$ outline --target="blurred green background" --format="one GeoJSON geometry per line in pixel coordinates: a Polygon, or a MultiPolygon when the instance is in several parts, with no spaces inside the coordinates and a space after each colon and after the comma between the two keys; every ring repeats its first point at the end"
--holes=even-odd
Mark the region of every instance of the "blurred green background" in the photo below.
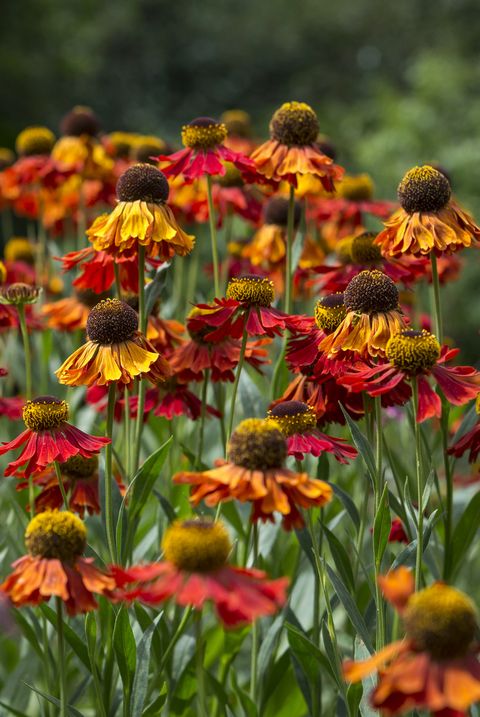
{"type": "MultiPolygon", "coordinates": [[[[338,161],[350,171],[368,171],[375,180],[378,196],[393,197],[402,172],[416,164],[437,160],[450,173],[454,190],[462,203],[480,218],[480,59],[479,55],[480,9],[477,0],[336,0],[332,2],[324,0],[242,0],[167,1],[158,0],[25,0],[3,4],[0,28],[0,64],[3,113],[0,122],[0,144],[11,147],[19,130],[29,124],[46,124],[56,131],[60,117],[75,104],[89,104],[100,116],[105,130],[127,130],[154,133],[178,142],[180,125],[199,115],[217,116],[225,109],[241,107],[251,113],[258,136],[265,136],[270,115],[280,103],[292,99],[309,102],[318,112],[322,131],[331,137],[338,149],[338,161]]],[[[470,357],[478,342],[479,311],[477,297],[478,254],[470,250],[462,281],[446,290],[447,326],[457,341],[467,346],[470,357]]]]}

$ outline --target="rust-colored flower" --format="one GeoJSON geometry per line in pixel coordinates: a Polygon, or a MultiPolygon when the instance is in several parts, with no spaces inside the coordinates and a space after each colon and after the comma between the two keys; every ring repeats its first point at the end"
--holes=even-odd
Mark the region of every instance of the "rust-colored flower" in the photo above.
{"type": "Polygon", "coordinates": [[[67,511],[46,511],[34,517],[27,526],[25,537],[28,554],[13,563],[13,571],[0,586],[0,590],[7,595],[15,606],[36,605],[47,601],[53,596],[59,597],[65,604],[69,615],[74,615],[92,610],[98,606],[94,594],[111,597],[116,586],[114,578],[109,574],[101,571],[93,565],[93,559],[81,557],[86,545],[86,530],[82,521],[75,515],[67,511]]]}
{"type": "Polygon", "coordinates": [[[185,606],[190,605],[200,611],[206,602],[213,602],[219,618],[228,629],[253,622],[260,617],[274,614],[282,607],[286,599],[287,577],[269,581],[263,571],[230,566],[227,562],[232,546],[228,533],[223,523],[200,520],[174,522],[165,532],[162,543],[165,559],[160,562],[136,566],[125,569],[115,566],[111,568],[117,584],[123,591],[123,598],[130,600],[139,600],[149,605],[158,605],[172,598],[179,605],[185,606]]]}
{"type": "Polygon", "coordinates": [[[60,383],[68,385],[104,385],[115,381],[129,385],[135,378],[144,376],[155,383],[164,380],[171,372],[167,361],[158,354],[150,343],[137,329],[138,315],[129,305],[117,299],[106,299],[101,301],[91,310],[87,323],[87,342],[73,353],[55,373],[60,383]]]}
{"type": "Polygon", "coordinates": [[[251,158],[254,162],[258,172],[268,179],[277,182],[285,181],[295,186],[299,177],[308,174],[318,178],[326,190],[332,191],[334,187],[334,182],[342,177],[343,169],[334,163],[332,159],[324,154],[317,142],[319,127],[317,116],[311,107],[305,103],[292,101],[285,103],[273,114],[270,124],[270,140],[260,146],[252,153],[251,158]]]}
{"type": "Polygon", "coordinates": [[[348,660],[344,663],[344,675],[347,682],[358,682],[378,669],[378,683],[371,695],[372,706],[388,716],[402,713],[416,709],[424,709],[443,717],[461,717],[467,714],[469,707],[480,699],[480,665],[478,661],[477,613],[474,605],[468,596],[451,586],[438,582],[415,593],[413,576],[407,568],[402,567],[378,579],[386,599],[391,602],[403,618],[406,631],[405,639],[392,643],[364,662],[355,662],[348,660]]]}
{"type": "Polygon", "coordinates": [[[332,489],[326,482],[310,478],[306,473],[296,473],[284,467],[288,451],[286,440],[278,424],[271,420],[247,419],[240,424],[231,436],[228,448],[228,461],[218,460],[216,468],[202,472],[181,472],[176,474],[173,479],[176,483],[192,484],[191,503],[196,506],[202,499],[209,506],[234,499],[243,502],[251,502],[253,507],[252,520],[274,521],[274,513],[279,512],[283,519],[283,526],[286,530],[304,526],[304,520],[299,509],[325,505],[332,499],[332,489]]]}
{"type": "Polygon", "coordinates": [[[377,236],[376,243],[381,247],[383,255],[392,256],[404,254],[425,255],[433,251],[437,254],[454,252],[478,242],[480,238],[480,229],[469,214],[458,206],[451,198],[451,190],[448,178],[441,172],[428,165],[409,170],[403,178],[398,188],[398,196],[401,206],[385,223],[385,229],[377,236]]]}

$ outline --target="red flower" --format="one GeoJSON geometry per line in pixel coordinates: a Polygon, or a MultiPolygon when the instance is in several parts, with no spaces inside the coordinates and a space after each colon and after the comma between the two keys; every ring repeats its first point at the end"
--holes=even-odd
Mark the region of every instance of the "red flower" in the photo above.
{"type": "Polygon", "coordinates": [[[0,416],[5,416],[11,420],[19,420],[22,416],[22,411],[24,403],[24,399],[20,397],[11,397],[9,398],[0,398],[0,416]]]}
{"type": "Polygon", "coordinates": [[[73,251],[60,258],[54,257],[62,262],[63,272],[69,271],[81,264],[81,273],[73,282],[73,286],[81,290],[90,290],[99,294],[106,292],[112,287],[115,281],[114,267],[116,263],[119,269],[121,288],[127,292],[138,293],[138,265],[135,251],[127,251],[116,257],[104,251],[95,251],[92,246],[78,251],[73,251]]]}
{"type": "Polygon", "coordinates": [[[100,451],[106,444],[110,443],[110,439],[103,437],[95,437],[83,432],[67,422],[69,411],[67,403],[50,396],[42,396],[27,402],[23,409],[23,419],[27,428],[15,439],[0,446],[0,456],[25,444],[26,444],[18,459],[9,463],[5,471],[5,475],[12,475],[25,463],[24,473],[26,477],[41,470],[54,461],[63,463],[73,456],[78,455],[88,458],[100,451]]]}
{"type": "MultiPolygon", "coordinates": [[[[473,464],[476,460],[480,452],[480,420],[478,420],[475,426],[471,430],[466,433],[453,444],[448,451],[448,453],[457,457],[461,457],[466,451],[469,451],[469,456],[468,461],[473,464]]],[[[477,404],[479,400],[477,396],[477,404]]]]}
{"type": "Polygon", "coordinates": [[[386,355],[390,362],[378,364],[372,367],[360,362],[338,381],[356,392],[365,391],[372,396],[385,395],[406,387],[412,376],[417,376],[419,397],[417,421],[421,422],[433,417],[441,417],[441,399],[428,382],[427,377],[432,377],[448,401],[454,405],[463,405],[478,395],[480,383],[480,373],[470,366],[447,367],[443,365],[458,355],[459,349],[449,349],[445,346],[441,349],[434,336],[426,331],[403,330],[400,334],[392,337],[387,345],[386,355]]]}
{"type": "Polygon", "coordinates": [[[173,598],[178,605],[190,605],[200,611],[208,600],[213,602],[218,616],[226,627],[231,628],[252,622],[260,617],[273,614],[285,603],[288,578],[282,578],[271,581],[262,571],[226,565],[231,546],[227,531],[222,524],[199,521],[174,522],[165,533],[162,543],[166,560],[159,562],[125,569],[113,566],[111,569],[119,588],[130,587],[122,593],[127,600],[139,600],[149,605],[157,605],[173,598]]]}
{"type": "Polygon", "coordinates": [[[223,143],[227,136],[227,130],[225,125],[207,117],[201,117],[194,120],[182,128],[182,139],[185,149],[169,155],[160,155],[156,158],[161,164],[162,172],[168,177],[176,177],[182,174],[187,184],[206,175],[217,175],[224,176],[226,172],[225,161],[233,164],[239,171],[246,182],[251,183],[259,179],[253,162],[247,157],[226,147],[223,143]]]}
{"type": "Polygon", "coordinates": [[[391,527],[388,539],[388,542],[399,542],[408,544],[410,541],[406,532],[403,524],[400,518],[394,518],[391,523],[391,527]]]}

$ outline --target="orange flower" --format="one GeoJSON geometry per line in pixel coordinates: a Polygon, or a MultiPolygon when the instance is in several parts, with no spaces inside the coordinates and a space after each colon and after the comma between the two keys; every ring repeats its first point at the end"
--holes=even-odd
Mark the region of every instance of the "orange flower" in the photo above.
{"type": "Polygon", "coordinates": [[[439,254],[444,252],[451,253],[472,245],[480,240],[480,230],[471,216],[452,201],[449,181],[445,175],[432,167],[426,165],[421,167],[416,167],[408,171],[398,187],[398,196],[401,206],[385,223],[385,228],[377,237],[376,242],[386,256],[394,256],[406,253],[411,254],[429,254],[432,250],[439,254]]]}
{"type": "Polygon", "coordinates": [[[185,256],[192,251],[194,244],[194,237],[185,233],[179,226],[172,211],[166,204],[169,194],[169,186],[165,175],[150,164],[136,164],[125,171],[118,180],[117,189],[118,204],[111,213],[98,216],[86,233],[96,251],[106,251],[111,254],[120,255],[127,250],[144,245],[147,257],[167,261],[176,255],[185,256]]]}
{"type": "MultiPolygon", "coordinates": [[[[253,266],[263,266],[268,268],[275,264],[284,260],[286,252],[286,239],[288,216],[288,200],[282,197],[274,197],[267,202],[264,211],[264,223],[254,235],[250,243],[245,246],[242,252],[242,256],[249,259],[253,266]]],[[[301,205],[296,202],[294,214],[294,229],[298,227],[301,216],[301,205]]]]}
{"type": "Polygon", "coordinates": [[[268,179],[277,182],[286,181],[296,187],[298,177],[308,174],[318,178],[327,191],[332,191],[334,187],[334,181],[341,179],[344,170],[334,163],[332,159],[324,154],[317,143],[319,127],[317,116],[311,107],[307,103],[293,102],[286,102],[274,114],[270,123],[270,129],[271,139],[263,144],[252,153],[251,158],[254,162],[258,172],[268,179]]]}
{"type": "Polygon", "coordinates": [[[378,684],[371,696],[371,704],[385,715],[394,715],[415,709],[426,709],[443,717],[460,717],[467,714],[468,708],[480,699],[480,665],[477,658],[478,648],[475,635],[477,629],[477,615],[475,607],[469,597],[456,589],[440,582],[415,593],[412,573],[404,566],[378,580],[385,596],[403,617],[406,630],[406,639],[392,643],[364,662],[344,661],[344,677],[349,682],[358,682],[378,669],[378,684]]]}
{"type": "Polygon", "coordinates": [[[68,385],[103,385],[117,381],[129,385],[135,377],[143,375],[154,383],[164,380],[171,372],[168,363],[158,354],[150,343],[137,329],[138,315],[129,305],[116,299],[101,300],[91,311],[86,325],[88,341],[71,355],[55,373],[60,383],[68,385]]]}
{"type": "Polygon", "coordinates": [[[234,499],[244,502],[251,502],[253,509],[252,520],[274,521],[274,512],[282,513],[284,529],[300,528],[305,524],[299,509],[325,505],[332,499],[332,489],[326,482],[310,478],[306,473],[296,473],[283,466],[287,456],[287,444],[278,424],[273,420],[247,419],[241,423],[231,437],[228,449],[228,461],[217,461],[217,467],[200,473],[182,472],[175,475],[173,479],[175,483],[185,483],[194,486],[191,493],[191,502],[196,506],[203,498],[208,506],[214,506],[220,502],[234,499]]]}
{"type": "Polygon", "coordinates": [[[358,353],[365,357],[385,357],[385,348],[391,336],[400,332],[406,326],[398,304],[398,290],[393,281],[385,274],[377,270],[361,272],[350,281],[344,293],[344,300],[347,314],[336,330],[321,341],[318,348],[331,359],[337,354],[349,351],[358,353]]]}
{"type": "Polygon", "coordinates": [[[67,511],[45,511],[32,519],[26,528],[25,541],[29,554],[16,561],[13,565],[14,570],[0,586],[0,590],[7,595],[15,606],[36,605],[49,600],[53,596],[61,598],[65,603],[68,614],[74,615],[92,610],[98,606],[93,593],[111,597],[116,584],[112,576],[101,571],[93,565],[93,559],[81,558],[86,546],[86,532],[83,522],[75,515],[67,511]]]}
{"type": "Polygon", "coordinates": [[[86,328],[88,317],[93,306],[97,304],[102,297],[88,290],[75,292],[73,296],[64,298],[52,303],[45,304],[41,309],[41,313],[47,317],[47,326],[56,330],[65,331],[73,331],[86,328]]]}

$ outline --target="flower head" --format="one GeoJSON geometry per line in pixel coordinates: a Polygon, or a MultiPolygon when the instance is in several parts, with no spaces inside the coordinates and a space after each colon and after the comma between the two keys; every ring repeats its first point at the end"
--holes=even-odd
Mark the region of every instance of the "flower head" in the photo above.
{"type": "Polygon", "coordinates": [[[17,153],[22,157],[26,157],[38,155],[49,155],[55,142],[55,136],[52,131],[46,127],[40,126],[32,126],[26,128],[20,132],[16,139],[15,146],[17,153]]]}
{"type": "Polygon", "coordinates": [[[24,464],[28,464],[24,469],[26,477],[41,470],[54,461],[63,462],[78,454],[87,458],[99,452],[103,446],[110,442],[109,438],[95,437],[87,434],[68,423],[69,413],[69,408],[66,402],[51,396],[40,396],[32,400],[28,400],[23,407],[23,420],[27,429],[11,442],[3,444],[0,448],[0,456],[27,443],[17,460],[10,463],[5,471],[5,475],[11,475],[24,464]]]}
{"type": "Polygon", "coordinates": [[[104,299],[94,306],[89,315],[87,322],[87,342],[70,356],[56,372],[59,382],[69,385],[104,385],[116,380],[129,385],[135,377],[143,375],[153,382],[162,381],[170,374],[170,367],[144,336],[137,330],[138,316],[134,309],[124,302],[117,299],[104,299]]]}
{"type": "Polygon", "coordinates": [[[403,254],[425,255],[435,250],[436,254],[450,253],[469,246],[480,239],[480,231],[471,216],[461,209],[452,201],[450,184],[446,175],[429,165],[414,167],[406,173],[398,187],[398,196],[401,206],[385,223],[385,228],[377,237],[375,242],[386,256],[397,256],[403,254]]]}
{"type": "Polygon", "coordinates": [[[16,306],[36,303],[41,292],[42,288],[19,282],[0,287],[0,304],[14,305],[16,306]]]}
{"type": "Polygon", "coordinates": [[[364,662],[345,661],[344,674],[347,682],[358,682],[378,668],[378,683],[370,698],[373,707],[388,715],[396,715],[416,708],[429,710],[435,714],[449,714],[464,715],[472,704],[480,699],[480,665],[477,659],[478,646],[476,638],[477,624],[477,611],[469,597],[455,588],[440,582],[414,593],[413,576],[407,568],[402,567],[378,579],[387,600],[391,601],[403,618],[406,634],[405,640],[391,644],[364,662]]]}
{"type": "Polygon", "coordinates": [[[196,519],[173,523],[165,532],[162,542],[165,561],[123,569],[115,566],[113,570],[117,583],[124,588],[123,597],[128,600],[140,600],[150,605],[160,604],[172,597],[178,605],[191,605],[200,611],[208,600],[213,602],[218,616],[226,627],[234,627],[252,622],[259,617],[274,614],[285,602],[288,581],[285,577],[270,582],[263,571],[239,568],[226,564],[232,547],[228,533],[223,523],[196,519]]]}
{"type": "Polygon", "coordinates": [[[179,473],[174,476],[174,482],[192,484],[191,501],[196,506],[203,498],[208,506],[235,499],[244,502],[251,502],[253,509],[252,520],[274,521],[274,512],[282,513],[284,529],[303,526],[304,522],[299,508],[305,508],[323,505],[331,500],[332,494],[331,487],[322,481],[311,479],[304,473],[295,473],[283,467],[289,449],[279,423],[272,419],[267,420],[252,418],[242,422],[231,435],[228,447],[227,461],[217,461],[217,467],[200,473],[179,473]]]}
{"type": "Polygon", "coordinates": [[[83,522],[72,513],[47,510],[34,517],[27,526],[24,540],[29,553],[13,564],[14,571],[3,583],[0,587],[9,597],[14,605],[37,605],[55,596],[60,598],[65,602],[68,613],[74,615],[92,610],[97,607],[94,592],[111,598],[116,585],[112,576],[97,569],[92,563],[94,561],[82,557],[86,544],[87,533],[83,522]]]}
{"type": "Polygon", "coordinates": [[[79,137],[83,135],[94,137],[100,132],[100,123],[97,117],[91,108],[79,105],[75,107],[65,115],[62,119],[60,127],[62,135],[79,137]]]}
{"type": "Polygon", "coordinates": [[[343,293],[335,293],[323,297],[317,301],[314,311],[315,323],[318,328],[326,333],[330,333],[336,330],[346,316],[347,310],[345,306],[343,293]]]}

